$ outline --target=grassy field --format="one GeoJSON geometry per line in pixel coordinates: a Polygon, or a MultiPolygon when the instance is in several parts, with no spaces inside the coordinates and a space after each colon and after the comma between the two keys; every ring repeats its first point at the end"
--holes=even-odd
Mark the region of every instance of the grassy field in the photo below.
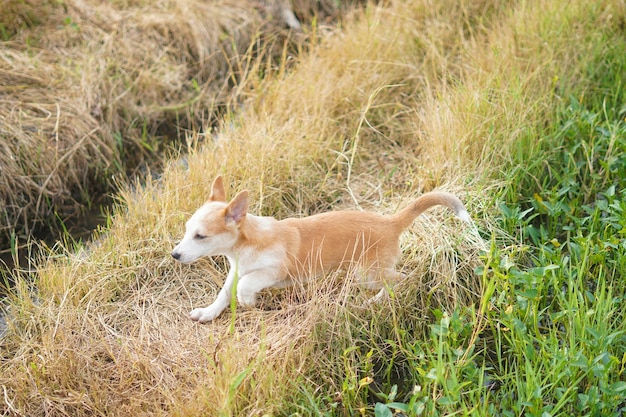
{"type": "Polygon", "coordinates": [[[624,80],[626,72],[626,7],[622,1],[544,0],[529,2],[400,0],[354,13],[338,30],[323,34],[310,26],[312,47],[289,64],[252,67],[238,83],[238,106],[224,114],[213,137],[192,129],[186,133],[190,151],[167,160],[161,177],[123,187],[107,222],[89,245],[61,244],[40,261],[34,280],[15,274],[16,286],[6,304],[9,328],[0,345],[0,385],[4,416],[172,415],[176,416],[347,415],[622,416],[626,411],[626,326],[625,322],[626,218],[626,116],[624,80]],[[338,272],[313,285],[264,293],[258,310],[233,310],[205,326],[186,319],[190,309],[210,303],[224,280],[226,266],[218,259],[180,266],[168,254],[182,236],[185,219],[205,200],[213,177],[223,173],[231,195],[244,188],[251,191],[252,212],[279,217],[307,215],[331,209],[356,208],[392,213],[425,191],[437,188],[455,192],[465,201],[477,228],[465,226],[441,209],[420,217],[402,239],[404,255],[399,267],[409,277],[381,304],[362,306],[370,294],[353,286],[338,272]]]}

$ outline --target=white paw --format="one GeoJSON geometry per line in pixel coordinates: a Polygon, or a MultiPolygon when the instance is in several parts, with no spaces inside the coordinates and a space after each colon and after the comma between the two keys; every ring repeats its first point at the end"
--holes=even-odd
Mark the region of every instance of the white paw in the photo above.
{"type": "Polygon", "coordinates": [[[201,323],[205,323],[214,319],[221,314],[224,309],[225,308],[220,305],[213,304],[205,308],[197,308],[191,311],[190,316],[192,320],[198,321],[201,323]]]}
{"type": "Polygon", "coordinates": [[[386,300],[389,299],[390,295],[389,291],[386,288],[382,288],[376,295],[367,300],[364,304],[367,305],[376,304],[382,301],[382,300],[386,300]]]}

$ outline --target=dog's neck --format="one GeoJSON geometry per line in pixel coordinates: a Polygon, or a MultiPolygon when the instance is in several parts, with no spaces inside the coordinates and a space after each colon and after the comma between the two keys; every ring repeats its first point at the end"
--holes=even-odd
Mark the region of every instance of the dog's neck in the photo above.
{"type": "Polygon", "coordinates": [[[276,243],[276,233],[275,226],[277,222],[273,217],[264,217],[247,214],[238,227],[238,237],[236,242],[232,249],[232,255],[239,257],[252,249],[256,251],[260,251],[276,243]]]}

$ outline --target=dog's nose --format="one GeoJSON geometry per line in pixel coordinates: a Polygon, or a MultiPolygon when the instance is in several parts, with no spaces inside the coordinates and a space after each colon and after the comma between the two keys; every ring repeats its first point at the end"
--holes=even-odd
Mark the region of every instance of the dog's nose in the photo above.
{"type": "Polygon", "coordinates": [[[179,260],[181,256],[181,254],[175,251],[174,250],[171,254],[174,259],[179,260]]]}

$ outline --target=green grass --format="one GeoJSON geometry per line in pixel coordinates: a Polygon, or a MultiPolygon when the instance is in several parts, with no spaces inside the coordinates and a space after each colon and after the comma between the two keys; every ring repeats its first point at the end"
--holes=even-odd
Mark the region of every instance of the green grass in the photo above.
{"type": "MultiPolygon", "coordinates": [[[[624,274],[626,265],[625,169],[626,127],[623,108],[607,107],[606,103],[616,98],[608,96],[599,107],[592,104],[587,107],[574,99],[561,111],[553,133],[544,139],[540,153],[531,152],[528,159],[538,161],[540,166],[530,166],[527,177],[518,177],[528,188],[509,190],[508,200],[501,207],[503,220],[508,230],[517,236],[521,244],[511,250],[493,249],[483,275],[496,283],[490,329],[498,345],[498,358],[493,366],[503,384],[496,396],[501,407],[512,410],[512,416],[523,412],[529,415],[621,415],[626,409],[626,387],[624,369],[626,362],[626,329],[623,304],[626,285],[624,274]]],[[[624,73],[624,61],[613,70],[624,73]]],[[[623,95],[623,90],[617,89],[615,95],[623,95]]]]}
{"type": "Polygon", "coordinates": [[[491,331],[499,346],[499,356],[495,366],[504,384],[497,394],[499,405],[516,415],[523,412],[529,415],[622,415],[626,410],[626,329],[623,304],[626,291],[626,191],[626,109],[623,105],[626,61],[622,53],[625,43],[617,42],[594,63],[607,69],[580,101],[574,97],[560,107],[554,124],[535,149],[529,149],[523,159],[532,162],[522,169],[515,165],[516,176],[506,191],[501,209],[504,226],[522,243],[511,250],[494,249],[483,274],[497,283],[497,296],[493,300],[491,331]]]}
{"type": "MultiPolygon", "coordinates": [[[[509,168],[511,179],[503,191],[500,207],[503,230],[511,234],[515,245],[504,248],[494,242],[485,256],[485,266],[476,271],[486,286],[479,310],[463,308],[448,313],[434,312],[435,320],[425,341],[412,337],[403,337],[391,343],[404,364],[389,364],[403,369],[402,385],[388,381],[372,393],[380,400],[374,409],[375,416],[391,416],[394,410],[413,415],[570,416],[620,416],[626,413],[626,295],[626,108],[623,104],[626,60],[622,53],[626,43],[614,45],[595,63],[612,62],[594,89],[586,94],[582,103],[576,97],[564,102],[557,111],[554,121],[537,144],[521,149],[509,168]]],[[[368,367],[362,364],[364,375],[368,367]]]]}

